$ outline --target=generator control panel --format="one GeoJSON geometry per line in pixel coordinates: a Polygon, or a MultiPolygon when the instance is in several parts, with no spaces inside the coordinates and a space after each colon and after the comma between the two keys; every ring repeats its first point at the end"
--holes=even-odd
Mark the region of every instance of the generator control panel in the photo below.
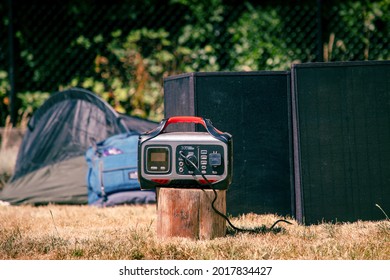
{"type": "Polygon", "coordinates": [[[231,137],[228,133],[223,133],[215,129],[208,120],[195,117],[181,117],[175,120],[179,122],[185,120],[197,122],[204,124],[208,131],[206,132],[163,132],[169,120],[164,121],[157,130],[139,136],[138,159],[138,174],[141,185],[141,189],[150,189],[158,186],[161,187],[206,187],[212,185],[218,189],[225,189],[231,184],[232,170],[232,143],[231,137]]]}

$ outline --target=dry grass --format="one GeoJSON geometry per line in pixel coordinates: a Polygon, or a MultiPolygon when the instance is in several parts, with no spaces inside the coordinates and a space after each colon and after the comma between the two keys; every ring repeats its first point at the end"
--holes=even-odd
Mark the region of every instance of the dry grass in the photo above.
{"type": "MultiPolygon", "coordinates": [[[[282,224],[286,231],[278,234],[269,233],[256,235],[242,234],[204,241],[191,240],[180,238],[161,239],[156,236],[156,205],[130,206],[121,206],[103,209],[86,206],[60,206],[51,205],[42,207],[22,206],[0,206],[0,259],[97,259],[101,260],[114,259],[154,259],[197,260],[270,259],[274,260],[283,259],[314,259],[329,260],[348,259],[377,260],[390,259],[390,221],[348,223],[340,224],[324,224],[309,226],[298,225],[292,219],[293,225],[282,224]]],[[[271,225],[278,217],[274,215],[262,215],[248,214],[231,220],[235,225],[248,227],[257,226],[262,224],[271,225]]]]}
{"type": "Polygon", "coordinates": [[[17,156],[18,151],[18,147],[11,147],[13,148],[3,149],[0,148],[0,191],[1,191],[3,187],[7,182],[13,173],[17,156]]]}
{"type": "Polygon", "coordinates": [[[0,139],[1,140],[0,147],[0,192],[13,173],[16,161],[19,148],[18,146],[14,146],[9,144],[13,144],[10,139],[10,137],[12,130],[12,125],[8,116],[6,121],[6,125],[3,130],[0,139]]]}

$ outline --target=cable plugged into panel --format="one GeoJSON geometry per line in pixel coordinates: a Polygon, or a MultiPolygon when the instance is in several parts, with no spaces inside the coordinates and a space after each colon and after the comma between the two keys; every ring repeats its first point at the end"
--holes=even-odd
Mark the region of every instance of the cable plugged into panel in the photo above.
{"type": "Polygon", "coordinates": [[[266,225],[262,225],[257,227],[251,228],[240,228],[234,225],[226,215],[221,212],[215,207],[215,203],[218,198],[217,192],[213,186],[212,182],[209,181],[206,176],[202,173],[194,162],[187,156],[183,152],[179,152],[180,156],[185,160],[186,164],[191,165],[193,169],[197,171],[199,174],[206,182],[208,187],[213,190],[214,198],[211,204],[213,210],[219,215],[226,220],[229,225],[227,232],[228,234],[233,235],[240,232],[244,232],[254,234],[264,234],[270,232],[274,233],[278,233],[282,232],[285,228],[276,227],[279,223],[283,223],[292,224],[292,223],[284,219],[280,219],[274,222],[271,227],[267,227],[266,225]]]}

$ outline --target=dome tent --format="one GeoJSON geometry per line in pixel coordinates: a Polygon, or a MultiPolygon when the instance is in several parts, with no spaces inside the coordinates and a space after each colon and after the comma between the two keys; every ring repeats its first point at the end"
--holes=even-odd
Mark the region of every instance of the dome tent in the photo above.
{"type": "Polygon", "coordinates": [[[65,204],[87,204],[87,195],[86,176],[88,167],[85,158],[85,152],[94,141],[101,141],[116,134],[129,132],[134,133],[141,133],[154,128],[158,124],[150,121],[117,113],[109,104],[92,92],[77,88],[67,90],[55,93],[36,111],[30,120],[20,147],[13,176],[0,194],[0,200],[8,201],[12,204],[32,204],[36,205],[52,203],[65,204]]]}

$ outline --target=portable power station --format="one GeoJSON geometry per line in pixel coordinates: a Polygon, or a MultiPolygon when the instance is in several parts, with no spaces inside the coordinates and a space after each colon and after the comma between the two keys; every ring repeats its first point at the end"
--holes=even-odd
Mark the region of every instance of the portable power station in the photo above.
{"type": "Polygon", "coordinates": [[[232,166],[233,158],[232,136],[228,133],[220,131],[214,127],[209,119],[191,116],[177,116],[161,120],[163,121],[153,130],[139,136],[138,147],[138,176],[140,183],[141,189],[151,189],[158,187],[203,188],[226,189],[231,184],[232,176],[232,166]],[[206,132],[165,132],[166,127],[174,123],[190,123],[201,124],[206,130],[206,132]]]}

